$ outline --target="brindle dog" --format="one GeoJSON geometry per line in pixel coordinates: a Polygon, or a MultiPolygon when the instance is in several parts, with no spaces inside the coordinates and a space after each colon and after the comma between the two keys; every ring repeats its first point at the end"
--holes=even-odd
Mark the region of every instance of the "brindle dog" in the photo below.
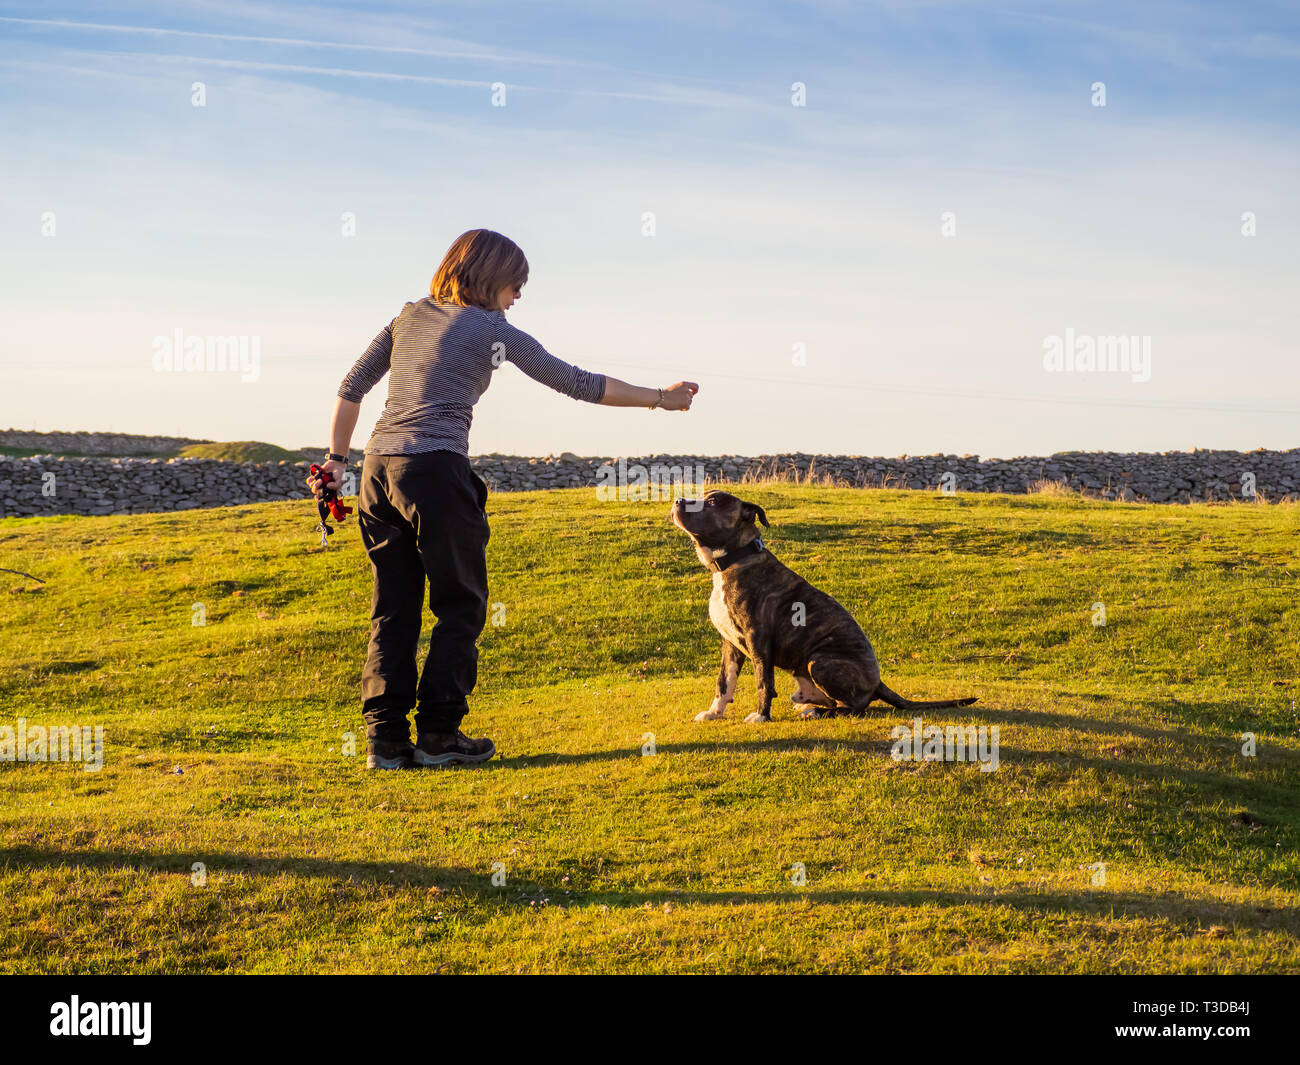
{"type": "Polygon", "coordinates": [[[817,718],[843,712],[860,715],[876,699],[902,710],[926,710],[971,705],[976,698],[918,702],[901,697],[881,682],[879,666],[872,645],[851,615],[838,602],[794,573],[764,548],[755,520],[770,526],[763,508],[723,491],[711,490],[693,511],[682,498],[675,501],[668,518],[692,537],[699,559],[713,571],[713,589],[709,604],[709,618],[722,636],[722,665],[712,706],[695,717],[696,722],[721,718],[734,696],[738,673],[746,657],[753,659],[761,709],[745,718],[747,723],[769,722],[775,692],[774,669],[791,671],[799,687],[791,697],[802,718],[817,718]]]}

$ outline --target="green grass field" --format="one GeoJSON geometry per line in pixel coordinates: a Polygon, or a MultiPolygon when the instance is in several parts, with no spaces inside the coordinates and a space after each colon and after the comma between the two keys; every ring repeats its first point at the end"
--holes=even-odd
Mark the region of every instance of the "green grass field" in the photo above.
{"type": "Polygon", "coordinates": [[[1300,972],[1300,813],[1298,505],[1137,506],[1063,498],[933,494],[762,484],[739,490],[768,509],[772,550],[854,612],[877,647],[889,685],[914,699],[978,694],[977,706],[935,715],[934,722],[1000,727],[1000,768],[890,759],[890,729],[910,716],[883,707],[860,719],[793,720],[786,674],[772,725],[743,725],[756,697],[748,669],[727,721],[694,724],[712,696],[719,642],[705,615],[710,579],[660,503],[596,503],[590,489],[493,495],[489,557],[494,618],[482,637],[480,683],[466,731],[494,736],[502,757],[482,769],[367,773],[358,694],[368,631],[370,572],[352,518],[323,552],[308,501],[133,517],[59,517],[0,520],[0,564],[47,581],[0,573],[0,725],[104,725],[106,762],[98,774],[74,764],[0,762],[0,970],[7,972],[741,972],[1300,972]],[[1245,732],[1256,736],[1256,756],[1241,754],[1245,732]]]}

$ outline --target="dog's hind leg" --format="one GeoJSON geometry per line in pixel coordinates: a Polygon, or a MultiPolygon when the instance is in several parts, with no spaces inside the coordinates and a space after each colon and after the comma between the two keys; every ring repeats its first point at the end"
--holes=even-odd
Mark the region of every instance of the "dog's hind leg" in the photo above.
{"type": "Polygon", "coordinates": [[[728,705],[733,701],[739,672],[746,656],[725,638],[722,642],[722,660],[716,688],[715,698],[709,709],[698,714],[694,720],[698,722],[722,718],[728,705]]]}
{"type": "Polygon", "coordinates": [[[821,659],[810,662],[809,671],[812,680],[837,706],[847,713],[857,715],[863,714],[876,695],[878,684],[878,670],[869,667],[874,665],[853,660],[837,659],[821,659]]]}

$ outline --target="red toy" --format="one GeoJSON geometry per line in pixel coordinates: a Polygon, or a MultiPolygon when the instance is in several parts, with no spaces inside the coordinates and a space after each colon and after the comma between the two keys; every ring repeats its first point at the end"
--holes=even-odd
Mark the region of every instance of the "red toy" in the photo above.
{"type": "Polygon", "coordinates": [[[353,509],[342,504],[335,488],[327,484],[325,471],[318,464],[311,464],[310,473],[323,481],[317,500],[319,517],[320,519],[315,531],[320,531],[322,535],[322,545],[328,544],[327,537],[335,531],[328,523],[329,517],[340,524],[353,509]]]}

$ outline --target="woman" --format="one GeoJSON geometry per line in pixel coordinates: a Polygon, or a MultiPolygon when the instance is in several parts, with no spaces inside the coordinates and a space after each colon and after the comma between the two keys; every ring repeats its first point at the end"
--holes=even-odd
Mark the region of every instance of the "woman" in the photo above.
{"type": "MultiPolygon", "coordinates": [[[[472,409],[503,361],[511,361],[531,378],[574,399],[611,406],[688,410],[699,386],[683,381],[667,389],[643,388],[575,367],[549,354],[537,341],[504,319],[528,278],[528,262],[519,247],[501,234],[481,229],[464,233],[452,244],[430,284],[430,297],[409,304],[373,341],[341,383],[331,423],[331,450],[322,466],[330,486],[340,485],[362,398],[391,370],[387,404],[366,447],[359,488],[359,528],[374,574],[371,633],[362,689],[370,768],[438,767],[488,761],[496,751],[491,739],[469,739],[459,729],[477,678],[477,639],[486,620],[487,488],[467,460],[472,409]],[[417,679],[416,658],[426,578],[430,589],[430,609],[437,617],[423,670],[417,679]],[[407,715],[414,706],[416,742],[412,745],[407,715]]],[[[319,496],[324,481],[313,476],[306,483],[319,496]]]]}

